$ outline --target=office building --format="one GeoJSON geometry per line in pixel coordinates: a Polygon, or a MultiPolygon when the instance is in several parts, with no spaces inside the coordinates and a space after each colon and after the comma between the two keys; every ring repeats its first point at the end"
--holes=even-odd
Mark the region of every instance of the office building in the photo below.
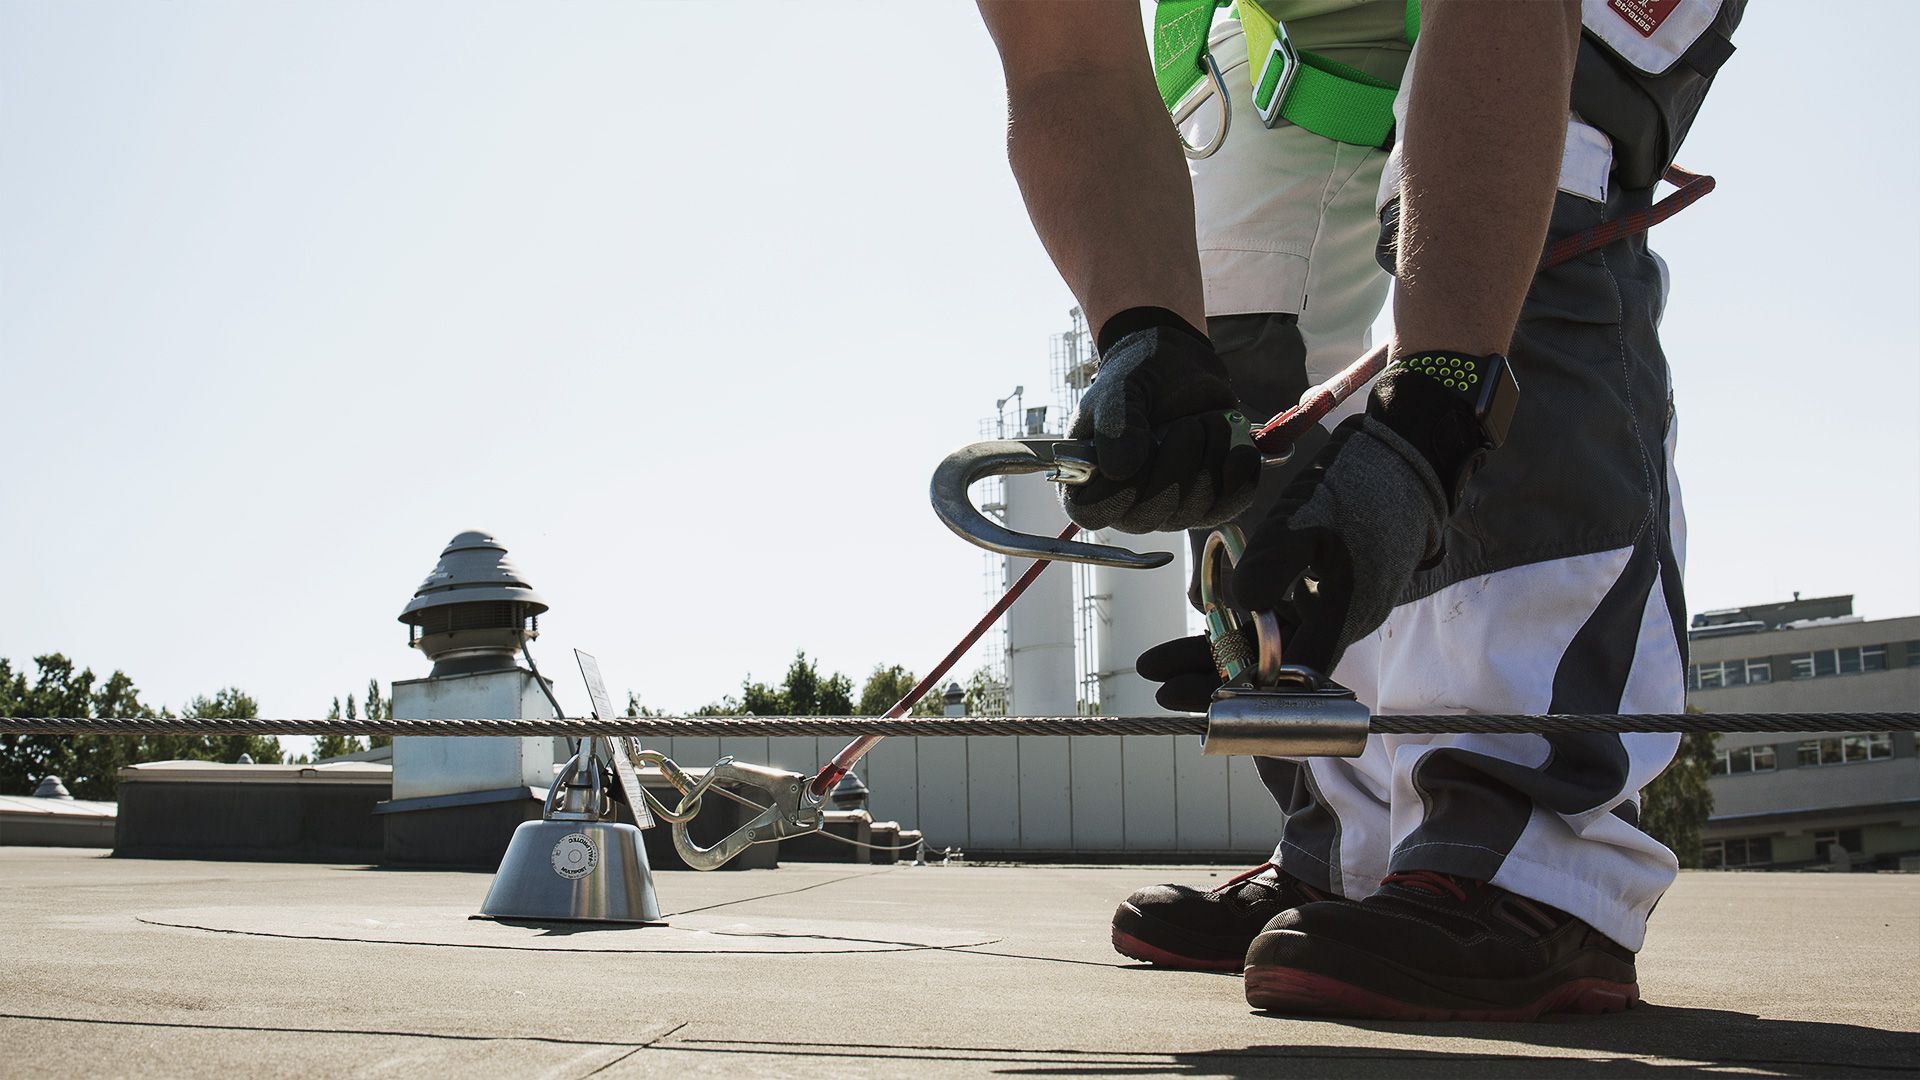
{"type": "MultiPolygon", "coordinates": [[[[1706,865],[1729,868],[1897,868],[1902,857],[1920,856],[1920,766],[1913,733],[1864,732],[1836,734],[1722,734],[1711,788],[1715,804],[1704,835],[1706,865]]],[[[1698,615],[1692,620],[1688,705],[1704,712],[1910,712],[1920,709],[1920,616],[1868,621],[1852,613],[1852,596],[1799,599],[1698,615]]]]}

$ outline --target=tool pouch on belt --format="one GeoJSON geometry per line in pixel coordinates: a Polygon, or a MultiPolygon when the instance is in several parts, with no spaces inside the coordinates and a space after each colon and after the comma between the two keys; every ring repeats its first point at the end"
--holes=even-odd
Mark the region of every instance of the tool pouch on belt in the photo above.
{"type": "Polygon", "coordinates": [[[1673,162],[1718,69],[1735,51],[1730,39],[1747,0],[1583,0],[1581,40],[1572,89],[1572,106],[1582,120],[1604,132],[1612,140],[1614,181],[1627,189],[1651,188],[1673,162]]]}

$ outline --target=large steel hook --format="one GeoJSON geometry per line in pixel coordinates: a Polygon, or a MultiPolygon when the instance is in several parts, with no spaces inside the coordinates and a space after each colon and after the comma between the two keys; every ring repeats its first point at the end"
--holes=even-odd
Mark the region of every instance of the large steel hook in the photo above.
{"type": "MultiPolygon", "coordinates": [[[[972,503],[967,490],[974,483],[993,476],[1045,472],[1050,480],[1065,484],[1085,484],[1093,475],[1096,448],[1087,440],[1021,439],[982,442],[963,447],[944,459],[933,474],[930,494],[935,513],[955,534],[973,544],[1002,554],[1038,560],[1067,561],[1134,569],[1150,569],[1165,565],[1174,557],[1168,552],[1140,553],[1118,546],[1072,541],[1073,529],[1053,538],[1017,532],[988,517],[972,503]]],[[[1241,413],[1230,413],[1237,439],[1245,439],[1258,448],[1269,465],[1286,461],[1299,437],[1382,371],[1388,359],[1388,345],[1383,342],[1322,384],[1309,389],[1299,403],[1255,429],[1241,413]]]]}
{"type": "Polygon", "coordinates": [[[1048,479],[1067,484],[1080,484],[1092,477],[1094,453],[1092,442],[1045,439],[987,441],[968,445],[947,456],[937,467],[930,485],[931,502],[939,519],[964,540],[992,551],[1025,558],[1077,562],[1125,568],[1150,569],[1168,564],[1174,557],[1170,552],[1137,553],[1126,548],[1016,532],[981,512],[971,501],[968,488],[976,482],[994,476],[1047,472],[1048,479]]]}
{"type": "MultiPolygon", "coordinates": [[[[738,800],[759,808],[761,812],[712,845],[703,848],[691,838],[687,823],[694,815],[694,808],[686,801],[669,817],[674,848],[688,867],[701,871],[719,868],[753,844],[789,838],[819,831],[825,823],[823,806],[804,799],[804,777],[797,773],[724,759],[708,770],[699,787],[702,792],[717,782],[750,787],[766,794],[766,806],[742,798],[738,800]]],[[[696,793],[691,796],[696,803],[700,796],[696,793]]]]}

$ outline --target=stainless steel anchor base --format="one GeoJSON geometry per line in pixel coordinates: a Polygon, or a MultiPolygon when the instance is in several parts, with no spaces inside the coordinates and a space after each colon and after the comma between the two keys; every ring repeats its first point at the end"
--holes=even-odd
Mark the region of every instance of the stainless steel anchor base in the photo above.
{"type": "MultiPolygon", "coordinates": [[[[624,747],[603,736],[584,740],[556,778],[543,809],[543,819],[518,825],[480,911],[492,918],[538,921],[582,921],[631,924],[658,922],[661,916],[640,829],[615,820],[617,808],[606,786],[621,788],[639,816],[645,806],[624,747]]],[[[652,824],[651,815],[640,819],[652,824]]]]}
{"type": "Polygon", "coordinates": [[[492,918],[537,921],[582,921],[634,924],[660,922],[661,914],[639,828],[612,821],[541,820],[523,822],[516,830],[480,912],[492,918]]]}

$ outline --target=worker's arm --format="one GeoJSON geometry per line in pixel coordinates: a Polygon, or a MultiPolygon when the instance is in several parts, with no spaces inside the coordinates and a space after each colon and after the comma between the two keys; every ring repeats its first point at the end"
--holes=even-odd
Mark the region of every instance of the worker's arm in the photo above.
{"type": "Polygon", "coordinates": [[[1518,3],[1483,0],[1425,0],[1402,154],[1401,219],[1394,318],[1396,343],[1415,350],[1451,350],[1475,355],[1504,354],[1510,346],[1523,301],[1543,251],[1560,169],[1581,20],[1578,0],[1518,3]]]}
{"type": "Polygon", "coordinates": [[[1002,60],[1009,105],[1008,154],[1036,231],[1096,332],[1115,313],[1134,307],[1165,307],[1196,328],[1205,326],[1190,182],[1177,134],[1156,91],[1137,0],[980,0],[979,7],[1002,60]]]}
{"type": "Polygon", "coordinates": [[[1236,441],[1230,411],[1237,405],[1223,365],[1207,339],[1190,182],[1176,132],[1156,91],[1137,0],[980,0],[982,14],[1002,58],[1009,103],[1009,158],[1036,230],[1094,330],[1101,364],[1068,433],[1095,443],[1095,476],[1067,491],[1066,511],[1082,527],[1148,532],[1210,526],[1231,519],[1251,503],[1260,470],[1259,454],[1243,438],[1236,441]]]}
{"type": "MultiPolygon", "coordinates": [[[[1579,29],[1579,4],[1573,1],[1425,0],[1405,131],[1395,323],[1395,357],[1450,353],[1475,361],[1507,351],[1543,249],[1556,192],[1579,29]]],[[[1253,536],[1235,574],[1237,600],[1282,617],[1291,660],[1330,671],[1348,646],[1379,627],[1420,566],[1440,556],[1447,521],[1471,464],[1488,440],[1466,396],[1421,372],[1391,367],[1371,393],[1366,414],[1346,422],[1253,536]]],[[[1515,366],[1524,396],[1526,368],[1515,366]]]]}

